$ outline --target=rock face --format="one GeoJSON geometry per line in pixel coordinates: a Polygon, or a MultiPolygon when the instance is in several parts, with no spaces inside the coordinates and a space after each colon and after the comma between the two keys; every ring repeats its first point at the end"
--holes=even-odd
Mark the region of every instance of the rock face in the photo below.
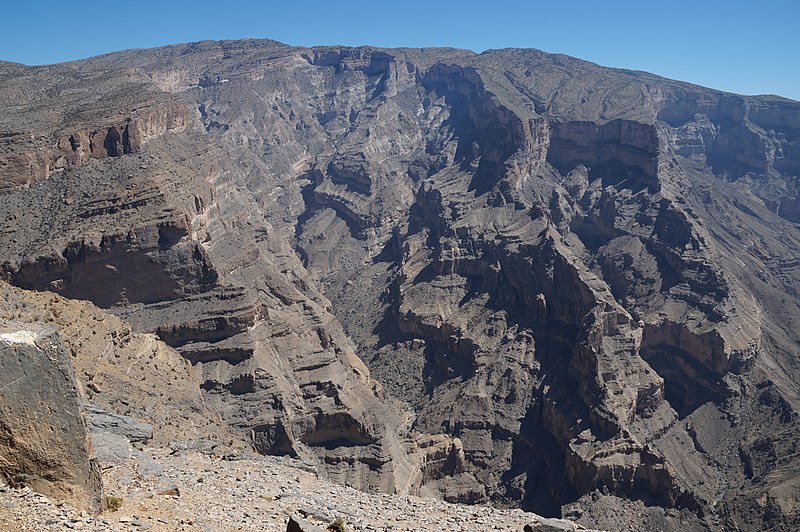
{"type": "Polygon", "coordinates": [[[0,389],[0,475],[11,484],[26,485],[57,500],[65,501],[82,510],[98,514],[102,503],[102,490],[99,468],[91,459],[91,444],[81,408],[81,399],[68,353],[55,331],[19,329],[19,324],[2,321],[0,327],[0,367],[3,383],[0,389]]]}
{"type": "Polygon", "coordinates": [[[15,101],[1,121],[0,271],[14,285],[94,302],[142,332],[154,333],[191,363],[208,406],[260,452],[314,459],[329,477],[366,489],[437,494],[449,500],[516,505],[545,514],[605,523],[596,511],[645,504],[651,522],[691,528],[796,527],[800,522],[796,456],[800,397],[795,320],[800,317],[799,222],[800,104],[779,98],[738,96],[532,50],[495,50],[479,54],[453,49],[293,48],[271,41],[202,42],[122,53],[46,68],[17,68],[0,80],[0,102],[15,101]]]}
{"type": "Polygon", "coordinates": [[[126,438],[129,442],[143,442],[151,440],[153,436],[153,428],[150,424],[143,423],[127,416],[112,413],[88,404],[84,409],[86,413],[88,423],[91,432],[105,432],[126,438]]]}
{"type": "Polygon", "coordinates": [[[221,453],[249,448],[203,400],[199,381],[192,371],[191,364],[152,335],[133,332],[128,324],[85,301],[68,300],[52,293],[41,293],[25,291],[0,282],[0,320],[16,322],[59,331],[62,342],[70,355],[70,362],[83,395],[87,424],[95,442],[95,452],[103,452],[96,443],[96,433],[112,434],[128,442],[146,442],[162,447],[173,445],[189,446],[200,441],[209,448],[218,447],[221,453]]]}

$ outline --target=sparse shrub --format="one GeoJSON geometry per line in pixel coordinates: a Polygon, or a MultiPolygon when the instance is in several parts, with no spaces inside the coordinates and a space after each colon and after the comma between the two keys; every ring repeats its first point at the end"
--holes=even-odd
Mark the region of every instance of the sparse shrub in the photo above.
{"type": "Polygon", "coordinates": [[[105,502],[105,506],[108,511],[115,512],[121,508],[123,502],[123,498],[112,496],[108,496],[104,498],[105,502]]]}
{"type": "Polygon", "coordinates": [[[345,532],[345,525],[344,521],[342,517],[336,517],[334,521],[328,526],[328,530],[335,532],[345,532]]]}

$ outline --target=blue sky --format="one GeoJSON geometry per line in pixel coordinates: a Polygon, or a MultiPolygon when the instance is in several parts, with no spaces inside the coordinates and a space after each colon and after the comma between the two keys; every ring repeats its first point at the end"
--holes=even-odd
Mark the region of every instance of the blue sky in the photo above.
{"type": "Polygon", "coordinates": [[[800,100],[800,0],[715,0],[629,1],[595,0],[463,1],[411,0],[335,1],[131,0],[127,2],[37,1],[3,0],[0,24],[0,59],[28,64],[42,64],[82,58],[118,50],[208,39],[256,37],[273,38],[292,45],[332,44],[390,46],[450,46],[481,51],[491,48],[528,47],[568,54],[608,66],[638,69],[719,89],[746,94],[773,93],[800,100]]]}

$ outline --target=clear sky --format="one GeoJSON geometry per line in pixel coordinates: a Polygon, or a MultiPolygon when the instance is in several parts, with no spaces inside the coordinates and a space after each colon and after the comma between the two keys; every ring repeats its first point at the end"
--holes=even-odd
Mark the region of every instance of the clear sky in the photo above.
{"type": "Polygon", "coordinates": [[[111,2],[24,0],[0,0],[0,59],[28,64],[54,63],[125,49],[210,39],[271,38],[293,45],[329,44],[421,47],[450,46],[480,51],[491,48],[528,47],[575,56],[604,65],[649,71],[660,75],[733,92],[748,94],[772,93],[800,100],[800,0],[649,0],[447,1],[391,0],[356,1],[134,0],[111,2]]]}

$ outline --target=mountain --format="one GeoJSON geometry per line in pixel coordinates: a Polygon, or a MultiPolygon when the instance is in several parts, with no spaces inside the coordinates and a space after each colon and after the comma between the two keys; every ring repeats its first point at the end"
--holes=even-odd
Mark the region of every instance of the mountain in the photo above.
{"type": "Polygon", "coordinates": [[[451,501],[514,506],[603,528],[655,526],[664,530],[796,528],[800,522],[799,438],[800,194],[800,103],[773,96],[740,96],[534,50],[395,49],[287,46],[274,41],[248,40],[198,43],[123,52],[43,68],[0,64],[0,278],[18,287],[89,300],[143,333],[153,333],[192,363],[206,404],[257,451],[316,461],[330,479],[370,491],[432,495],[451,501]]]}

